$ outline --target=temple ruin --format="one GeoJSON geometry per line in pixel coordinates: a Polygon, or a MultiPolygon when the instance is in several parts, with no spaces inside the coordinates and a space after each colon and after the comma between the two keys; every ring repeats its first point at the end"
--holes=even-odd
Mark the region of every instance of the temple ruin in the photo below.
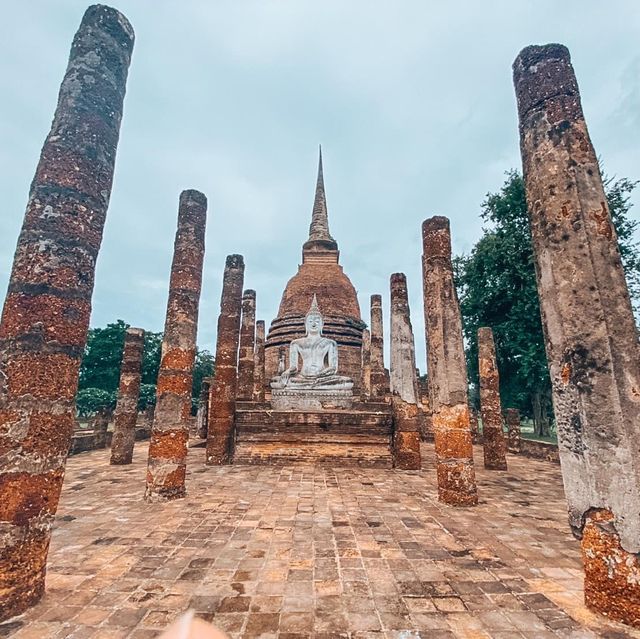
{"type": "Polygon", "coordinates": [[[390,274],[387,311],[380,294],[370,295],[368,323],[362,318],[357,290],[341,264],[338,243],[330,231],[323,162],[320,149],[309,230],[300,229],[301,263],[283,288],[277,315],[268,326],[257,317],[256,301],[274,292],[251,290],[251,256],[228,255],[222,279],[213,375],[203,380],[199,398],[192,403],[200,298],[203,282],[207,197],[198,190],[181,192],[155,404],[139,418],[138,410],[145,338],[144,329],[126,328],[113,428],[111,402],[81,426],[75,407],[80,361],[86,345],[95,270],[109,200],[134,33],[123,14],[97,4],[87,10],[74,39],[53,122],[32,183],[0,325],[0,636],[152,637],[188,608],[233,636],[314,637],[521,636],[630,636],[619,622],[640,628],[639,342],[614,229],[568,49],[557,44],[524,48],[513,64],[526,192],[559,443],[557,448],[528,439],[518,409],[502,407],[498,364],[502,334],[485,325],[478,332],[479,422],[470,395],[448,217],[415,221],[416,267],[421,267],[425,334],[415,335],[409,303],[411,283],[403,272],[390,274]],[[150,443],[134,446],[138,419],[152,423],[150,443]],[[416,367],[416,340],[425,340],[427,360],[425,376],[416,367]],[[544,496],[532,487],[540,476],[549,487],[544,496]],[[42,601],[48,564],[50,597],[42,601]],[[92,445],[74,445],[76,430],[92,445]],[[384,325],[389,329],[386,367],[384,325]],[[58,512],[66,467],[68,478],[58,512]]]}

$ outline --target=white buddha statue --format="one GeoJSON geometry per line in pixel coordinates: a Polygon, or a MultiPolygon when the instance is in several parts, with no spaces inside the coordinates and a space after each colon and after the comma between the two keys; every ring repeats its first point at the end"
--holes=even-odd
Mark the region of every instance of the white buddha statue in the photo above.
{"type": "Polygon", "coordinates": [[[350,396],[353,383],[351,379],[337,374],[338,364],[338,352],[337,343],[333,340],[322,336],[323,318],[318,305],[316,295],[314,295],[311,306],[305,318],[305,325],[306,333],[305,337],[293,340],[289,347],[289,367],[271,380],[271,388],[275,391],[308,391],[318,391],[333,392],[348,391],[350,396]]]}

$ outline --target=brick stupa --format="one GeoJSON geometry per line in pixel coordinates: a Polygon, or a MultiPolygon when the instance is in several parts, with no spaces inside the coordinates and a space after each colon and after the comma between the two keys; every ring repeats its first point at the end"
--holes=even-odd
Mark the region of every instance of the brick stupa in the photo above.
{"type": "Polygon", "coordinates": [[[361,318],[360,309],[355,288],[339,263],[338,244],[329,232],[328,217],[323,176],[322,155],[320,151],[317,183],[308,240],[303,244],[302,261],[297,273],[289,280],[284,291],[277,316],[271,324],[265,346],[265,366],[267,383],[277,372],[281,351],[288,357],[288,347],[291,340],[305,336],[305,316],[315,293],[324,319],[323,335],[337,341],[339,357],[338,374],[352,378],[357,387],[361,381],[361,358],[362,336],[365,325],[361,318]]]}

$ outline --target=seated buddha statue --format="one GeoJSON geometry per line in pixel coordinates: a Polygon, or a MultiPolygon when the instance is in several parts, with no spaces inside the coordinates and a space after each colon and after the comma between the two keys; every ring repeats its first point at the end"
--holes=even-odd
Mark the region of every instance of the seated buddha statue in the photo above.
{"type": "Polygon", "coordinates": [[[323,318],[318,305],[316,295],[314,295],[311,306],[305,318],[306,337],[293,340],[289,347],[289,367],[271,380],[271,389],[278,390],[305,391],[303,390],[325,391],[350,390],[353,386],[353,381],[347,377],[337,375],[338,361],[338,352],[337,343],[333,340],[322,336],[323,318]]]}

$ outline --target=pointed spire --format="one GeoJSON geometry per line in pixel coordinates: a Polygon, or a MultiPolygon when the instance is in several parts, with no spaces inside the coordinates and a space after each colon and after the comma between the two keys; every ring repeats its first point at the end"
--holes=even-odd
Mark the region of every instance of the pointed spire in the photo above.
{"type": "Polygon", "coordinates": [[[323,240],[334,241],[329,232],[328,219],[328,214],[326,202],[323,174],[322,151],[320,145],[319,150],[319,158],[318,173],[314,203],[312,215],[312,219],[309,232],[309,240],[323,240]]]}
{"type": "Polygon", "coordinates": [[[321,312],[319,308],[317,299],[317,295],[314,293],[311,305],[308,312],[307,313],[307,317],[310,315],[320,315],[321,317],[321,312]]]}

